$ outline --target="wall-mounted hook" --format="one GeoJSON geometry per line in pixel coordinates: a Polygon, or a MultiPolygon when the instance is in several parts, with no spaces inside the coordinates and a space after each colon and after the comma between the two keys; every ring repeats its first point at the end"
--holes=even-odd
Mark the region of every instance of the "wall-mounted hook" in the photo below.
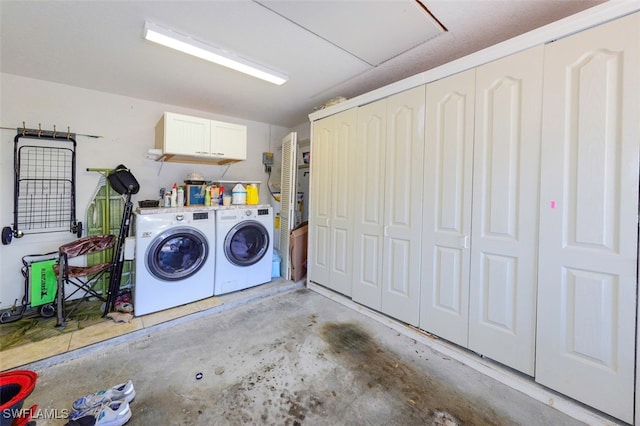
{"type": "Polygon", "coordinates": [[[70,126],[68,126],[67,129],[67,139],[71,139],[70,128],[70,126]]]}
{"type": "Polygon", "coordinates": [[[39,123],[38,128],[38,137],[41,137],[42,133],[41,127],[41,123],[39,123]]]}
{"type": "Polygon", "coordinates": [[[25,136],[26,134],[26,128],[25,121],[23,121],[23,125],[22,136],[25,136]]]}
{"type": "Polygon", "coordinates": [[[57,134],[56,127],[56,125],[53,125],[53,138],[55,139],[57,134]]]}

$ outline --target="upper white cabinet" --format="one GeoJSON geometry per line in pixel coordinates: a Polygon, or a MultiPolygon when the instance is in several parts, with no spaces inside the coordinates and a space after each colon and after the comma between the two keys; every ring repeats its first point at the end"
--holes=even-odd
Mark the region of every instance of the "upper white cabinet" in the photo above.
{"type": "Polygon", "coordinates": [[[542,141],[542,160],[540,218],[536,373],[537,381],[629,423],[633,423],[636,329],[638,214],[638,167],[640,134],[640,14],[635,14],[548,44],[545,48],[542,141]]]}
{"type": "Polygon", "coordinates": [[[232,160],[246,160],[247,156],[247,126],[236,124],[211,120],[211,135],[210,152],[212,156],[232,160]]]}
{"type": "Polygon", "coordinates": [[[352,280],[353,216],[354,172],[354,148],[356,133],[356,109],[351,109],[313,123],[312,155],[310,193],[308,273],[308,279],[345,295],[351,296],[352,280]]]}
{"type": "Polygon", "coordinates": [[[247,155],[247,126],[179,114],[166,112],[156,126],[156,148],[164,150],[162,160],[181,162],[206,162],[216,164],[224,164],[237,161],[245,160],[247,155]]]}
{"type": "Polygon", "coordinates": [[[420,255],[422,222],[421,209],[424,138],[424,115],[425,87],[421,86],[368,105],[358,108],[358,120],[354,181],[356,189],[354,196],[353,300],[408,323],[417,326],[419,317],[420,287],[420,255]]]}

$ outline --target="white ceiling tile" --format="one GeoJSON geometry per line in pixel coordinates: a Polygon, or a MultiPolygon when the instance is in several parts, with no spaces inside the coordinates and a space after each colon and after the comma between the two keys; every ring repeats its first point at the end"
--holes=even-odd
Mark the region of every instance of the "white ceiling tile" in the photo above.
{"type": "Polygon", "coordinates": [[[396,0],[374,1],[350,0],[313,2],[297,1],[265,0],[260,3],[313,33],[357,57],[372,66],[376,66],[445,32],[440,24],[427,13],[420,4],[413,0],[396,0]]]}

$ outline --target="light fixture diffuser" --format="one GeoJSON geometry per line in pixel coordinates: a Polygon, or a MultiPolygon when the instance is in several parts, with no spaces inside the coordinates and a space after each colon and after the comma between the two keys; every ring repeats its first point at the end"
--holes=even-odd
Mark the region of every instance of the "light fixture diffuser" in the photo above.
{"type": "Polygon", "coordinates": [[[284,74],[233,53],[207,44],[149,22],[145,22],[144,33],[144,38],[148,40],[165,46],[194,56],[232,69],[269,82],[278,85],[282,85],[288,80],[288,76],[284,74]]]}

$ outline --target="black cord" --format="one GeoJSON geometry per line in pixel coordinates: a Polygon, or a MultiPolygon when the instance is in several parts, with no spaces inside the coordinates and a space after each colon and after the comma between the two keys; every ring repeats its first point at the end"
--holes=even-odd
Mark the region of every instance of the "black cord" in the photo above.
{"type": "Polygon", "coordinates": [[[280,201],[276,199],[275,195],[272,191],[270,187],[271,169],[271,167],[270,166],[266,166],[267,173],[268,177],[267,182],[267,188],[270,194],[274,201],[280,201]]]}

